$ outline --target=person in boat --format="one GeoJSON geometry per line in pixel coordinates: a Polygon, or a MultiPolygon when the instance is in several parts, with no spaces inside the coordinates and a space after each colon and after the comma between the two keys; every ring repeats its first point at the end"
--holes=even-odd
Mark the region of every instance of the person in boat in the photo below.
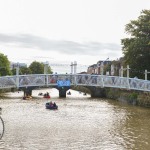
{"type": "Polygon", "coordinates": [[[26,100],[26,97],[24,95],[23,100],[26,100]]]}
{"type": "Polygon", "coordinates": [[[39,95],[43,95],[43,93],[39,93],[39,95]]]}
{"type": "Polygon", "coordinates": [[[48,97],[49,95],[48,91],[47,93],[44,94],[44,96],[48,97]]]}
{"type": "Polygon", "coordinates": [[[71,95],[71,92],[70,91],[66,94],[71,95]]]}
{"type": "Polygon", "coordinates": [[[83,94],[86,95],[86,93],[83,94]]]}
{"type": "Polygon", "coordinates": [[[44,97],[48,97],[49,95],[48,91],[47,93],[44,94],[44,97]]]}
{"type": "Polygon", "coordinates": [[[51,106],[53,106],[54,105],[51,100],[49,104],[51,106]]]}
{"type": "Polygon", "coordinates": [[[56,103],[54,101],[53,106],[54,107],[56,107],[56,103]]]}

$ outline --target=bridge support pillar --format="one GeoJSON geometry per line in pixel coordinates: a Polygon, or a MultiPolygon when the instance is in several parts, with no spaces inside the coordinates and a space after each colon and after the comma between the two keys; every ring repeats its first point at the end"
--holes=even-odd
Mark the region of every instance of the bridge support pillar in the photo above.
{"type": "Polygon", "coordinates": [[[106,93],[104,88],[92,87],[87,87],[90,89],[91,93],[91,97],[93,98],[97,97],[101,98],[106,97],[106,93]]]}
{"type": "Polygon", "coordinates": [[[28,96],[32,96],[32,88],[26,88],[22,91],[24,91],[24,97],[28,96]]]}
{"type": "Polygon", "coordinates": [[[59,97],[62,98],[62,97],[66,98],[66,91],[70,89],[69,87],[60,87],[58,88],[59,92],[59,97]]]}

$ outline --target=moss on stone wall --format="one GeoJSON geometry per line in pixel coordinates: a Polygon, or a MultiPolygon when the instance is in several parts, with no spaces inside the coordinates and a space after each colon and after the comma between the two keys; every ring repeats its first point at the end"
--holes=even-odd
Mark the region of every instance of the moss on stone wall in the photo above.
{"type": "Polygon", "coordinates": [[[149,92],[145,93],[141,93],[140,95],[138,95],[137,101],[139,106],[150,107],[150,92],[148,93],[149,92]]]}
{"type": "Polygon", "coordinates": [[[148,107],[150,107],[150,92],[145,92],[129,90],[117,89],[111,88],[107,88],[106,91],[106,98],[113,99],[115,100],[127,102],[127,103],[139,106],[148,107]]]}

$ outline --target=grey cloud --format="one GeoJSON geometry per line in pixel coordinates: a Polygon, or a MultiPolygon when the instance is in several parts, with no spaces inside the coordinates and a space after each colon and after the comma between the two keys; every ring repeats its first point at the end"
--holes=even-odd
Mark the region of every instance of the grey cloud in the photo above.
{"type": "Polygon", "coordinates": [[[82,43],[71,41],[63,41],[50,40],[45,38],[32,35],[28,34],[12,35],[10,35],[0,34],[0,43],[11,44],[13,44],[19,47],[33,48],[36,49],[51,51],[55,51],[61,53],[65,53],[75,55],[73,54],[84,55],[94,55],[101,54],[105,51],[108,51],[114,53],[121,51],[121,46],[117,44],[113,43],[108,43],[90,42],[82,43]]]}

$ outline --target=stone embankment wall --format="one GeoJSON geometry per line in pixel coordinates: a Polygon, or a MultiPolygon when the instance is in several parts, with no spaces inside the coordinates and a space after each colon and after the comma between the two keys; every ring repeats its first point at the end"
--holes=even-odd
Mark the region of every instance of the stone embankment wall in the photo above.
{"type": "Polygon", "coordinates": [[[106,91],[106,98],[112,99],[120,101],[126,102],[133,105],[141,106],[146,107],[150,107],[150,92],[143,92],[139,91],[127,90],[117,89],[111,88],[107,88],[106,91]]]}

